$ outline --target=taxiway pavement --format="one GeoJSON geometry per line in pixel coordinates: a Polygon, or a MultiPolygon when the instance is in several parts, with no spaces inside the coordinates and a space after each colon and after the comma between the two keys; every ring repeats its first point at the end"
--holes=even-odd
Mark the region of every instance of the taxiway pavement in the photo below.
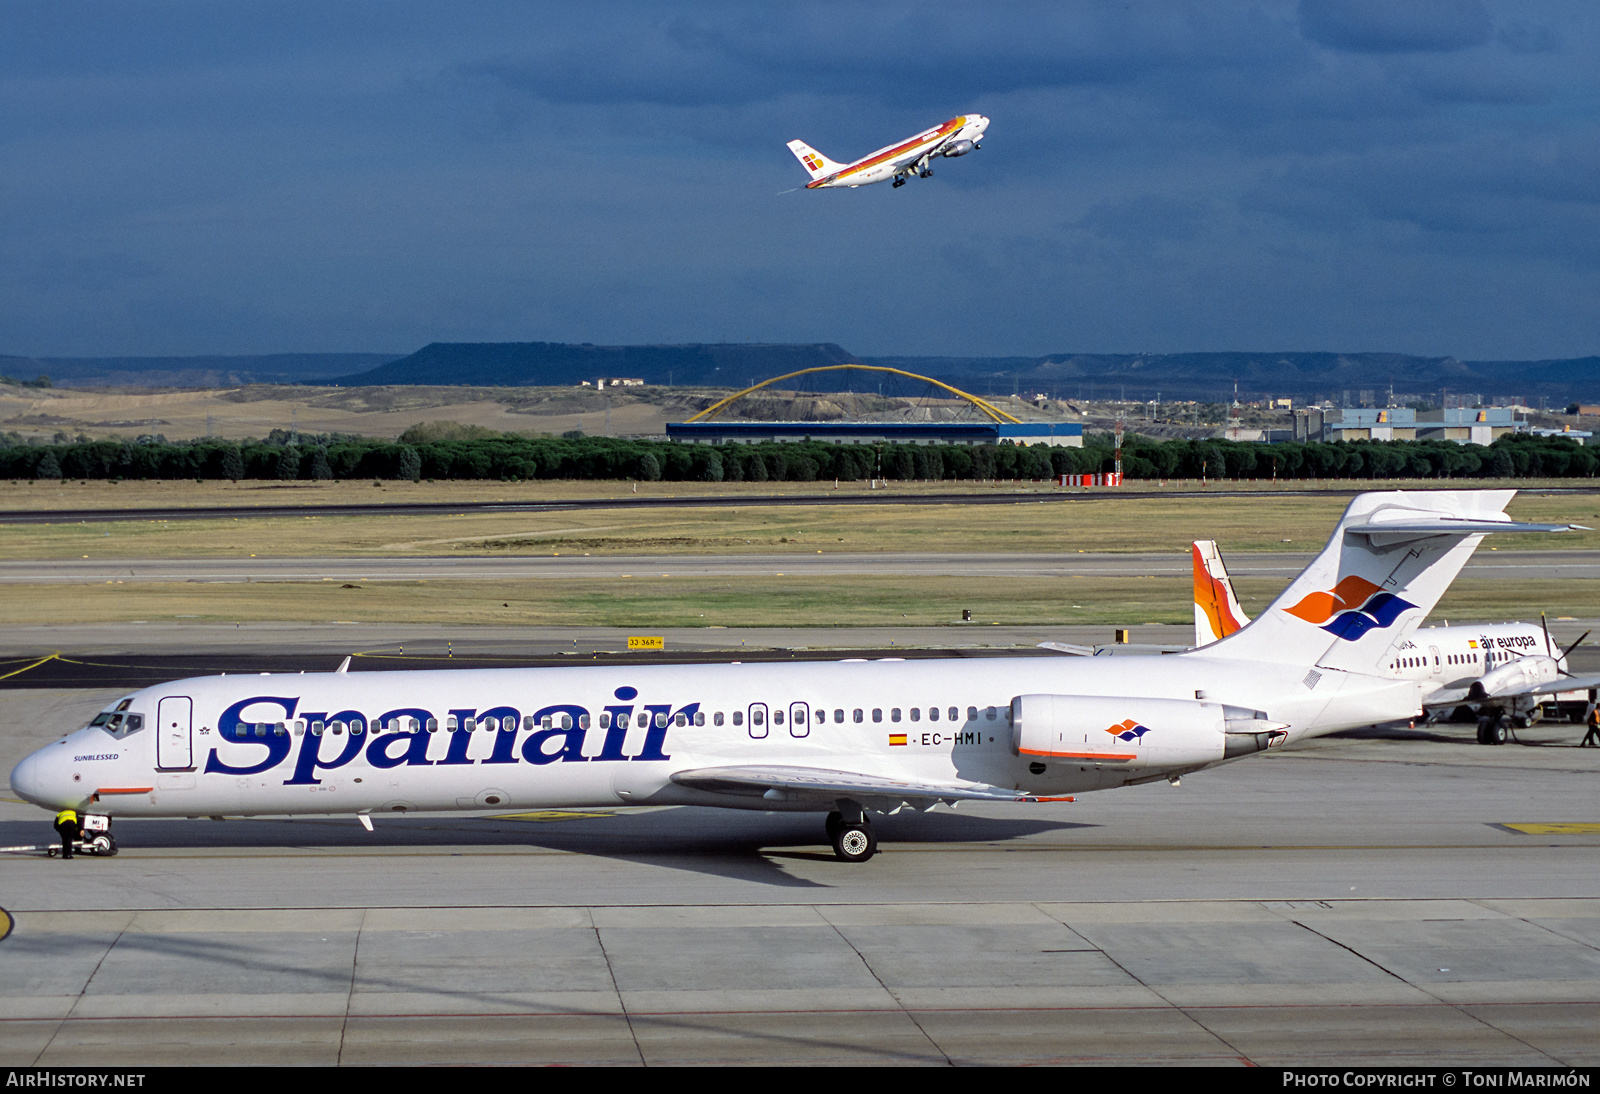
{"type": "MultiPolygon", "coordinates": [[[[77,559],[0,561],[0,584],[143,582],[352,581],[606,579],[616,578],[877,575],[1022,579],[1050,576],[1189,576],[1193,567],[1188,553],[1062,553],[826,552],[804,554],[640,555],[635,556],[564,554],[480,556],[421,556],[282,558],[77,559]]],[[[1568,580],[1600,578],[1600,553],[1592,550],[1482,551],[1467,564],[1463,576],[1482,578],[1539,578],[1568,580]]],[[[1226,557],[1231,575],[1291,578],[1311,560],[1313,552],[1232,553],[1226,557]]]]}
{"type": "MultiPolygon", "coordinates": [[[[1578,727],[1538,726],[1518,746],[1476,746],[1470,726],[1386,730],[1329,738],[1166,783],[1086,795],[1074,803],[987,805],[876,819],[883,853],[864,865],[839,864],[823,845],[820,816],[691,809],[554,810],[522,815],[380,817],[369,835],[351,817],[119,822],[120,856],[64,862],[25,852],[5,856],[0,896],[13,928],[0,943],[0,1062],[11,1065],[133,1066],[172,1063],[1185,1063],[1594,1066],[1600,1051],[1600,819],[1595,792],[1600,750],[1576,748],[1578,727]]],[[[111,690],[39,689],[0,692],[0,770],[121,694],[111,690]]],[[[0,801],[0,846],[42,845],[51,834],[43,810],[0,801]]]]}

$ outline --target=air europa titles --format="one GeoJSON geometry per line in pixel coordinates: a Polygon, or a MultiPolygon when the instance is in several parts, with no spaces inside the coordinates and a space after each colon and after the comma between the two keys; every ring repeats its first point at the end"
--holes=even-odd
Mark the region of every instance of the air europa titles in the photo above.
{"type": "Polygon", "coordinates": [[[397,707],[372,716],[357,710],[320,711],[300,710],[300,697],[260,695],[234,702],[219,717],[217,731],[228,746],[209,750],[204,772],[250,776],[283,766],[289,770],[284,785],[317,785],[319,772],[337,769],[361,759],[371,768],[595,762],[670,761],[664,746],[670,728],[699,722],[699,701],[675,707],[670,703],[636,703],[638,690],[624,685],[613,692],[616,703],[604,706],[597,719],[581,704],[559,703],[542,706],[524,715],[518,707],[505,704],[435,712],[415,707],[397,707]]]}

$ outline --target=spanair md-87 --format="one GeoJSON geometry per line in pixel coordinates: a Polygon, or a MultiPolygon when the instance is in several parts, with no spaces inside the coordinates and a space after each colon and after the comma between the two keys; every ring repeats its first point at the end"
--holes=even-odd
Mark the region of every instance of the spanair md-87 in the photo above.
{"type": "Polygon", "coordinates": [[[877,850],[869,815],[971,801],[1037,802],[1182,776],[1311,736],[1417,716],[1437,685],[1393,666],[1485,533],[1565,530],[1563,526],[1513,523],[1502,511],[1514,491],[1371,492],[1355,497],[1321,553],[1258,618],[1205,647],[1169,656],[948,659],[356,672],[242,675],[182,680],[137,690],[20,762],[9,778],[17,797],[52,810],[78,810],[110,853],[112,818],[345,814],[370,827],[372,814],[662,805],[826,813],[823,829],[843,861],[864,862],[877,850]]]}
{"type": "Polygon", "coordinates": [[[863,186],[893,178],[893,187],[899,187],[913,174],[926,179],[932,174],[931,161],[935,158],[955,158],[978,149],[989,123],[989,118],[975,114],[958,116],[905,140],[885,147],[849,164],[840,164],[829,159],[800,140],[789,141],[787,145],[811,176],[807,189],[863,186]]]}

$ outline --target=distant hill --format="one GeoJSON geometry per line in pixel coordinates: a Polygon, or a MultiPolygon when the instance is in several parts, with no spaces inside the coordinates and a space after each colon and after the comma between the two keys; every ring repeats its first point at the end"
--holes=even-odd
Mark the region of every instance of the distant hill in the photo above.
{"type": "MultiPolygon", "coordinates": [[[[1363,390],[1384,399],[1392,388],[1397,395],[1432,396],[1441,390],[1484,397],[1520,396],[1534,403],[1541,396],[1554,403],[1579,399],[1600,401],[1600,358],[1519,362],[1469,362],[1450,357],[1419,357],[1393,353],[1231,352],[1150,355],[1061,353],[1035,357],[858,357],[836,344],[702,344],[627,346],[551,343],[434,343],[409,356],[336,381],[341,385],[427,384],[505,386],[563,385],[604,377],[636,377],[653,384],[700,385],[735,388],[808,367],[845,363],[886,366],[936,378],[981,395],[1041,391],[1056,397],[1109,397],[1218,400],[1231,398],[1236,380],[1241,397],[1267,395],[1358,400],[1363,390]]],[[[800,386],[813,391],[871,391],[879,384],[865,375],[842,372],[807,378],[800,386]]]]}
{"type": "Polygon", "coordinates": [[[433,343],[409,356],[335,381],[341,385],[355,386],[399,384],[513,386],[565,385],[600,378],[640,378],[651,384],[695,384],[739,388],[773,376],[809,367],[852,362],[853,356],[835,344],[746,344],[742,343],[621,346],[532,342],[528,343],[433,343]]]}
{"type": "Polygon", "coordinates": [[[1463,361],[1453,357],[1422,357],[1388,353],[1275,352],[1222,352],[1152,355],[1052,354],[1037,358],[966,358],[890,357],[862,358],[862,363],[888,365],[970,386],[975,394],[1009,394],[1029,388],[1061,397],[1105,397],[1151,398],[1217,400],[1231,398],[1236,381],[1241,396],[1356,397],[1364,390],[1385,398],[1392,387],[1396,395],[1477,394],[1487,399],[1518,395],[1534,403],[1542,395],[1553,405],[1562,401],[1600,399],[1600,357],[1534,361],[1463,361]]]}
{"type": "MultiPolygon", "coordinates": [[[[305,383],[350,386],[408,385],[565,386],[603,377],[638,378],[649,383],[737,388],[804,368],[845,363],[887,366],[937,378],[980,395],[1042,392],[1059,398],[1126,398],[1219,401],[1232,396],[1236,381],[1240,395],[1358,400],[1364,391],[1381,400],[1389,394],[1435,398],[1441,390],[1490,400],[1517,395],[1532,404],[1600,403],[1600,357],[1523,361],[1466,361],[1451,357],[1420,357],[1394,353],[1244,352],[1157,354],[1051,354],[1038,357],[856,356],[837,344],[775,344],[729,343],[623,346],[532,342],[524,343],[433,343],[411,354],[288,354],[241,356],[79,358],[0,356],[0,375],[27,381],[46,374],[58,385],[212,387],[259,383],[305,383]]],[[[879,381],[860,373],[840,372],[811,377],[797,385],[811,391],[876,391],[879,381]]]]}
{"type": "Polygon", "coordinates": [[[47,374],[57,386],[93,386],[221,387],[253,383],[323,383],[355,370],[372,368],[397,359],[399,354],[352,353],[293,353],[245,356],[134,357],[78,358],[54,357],[41,358],[0,355],[0,376],[29,380],[47,374]]]}

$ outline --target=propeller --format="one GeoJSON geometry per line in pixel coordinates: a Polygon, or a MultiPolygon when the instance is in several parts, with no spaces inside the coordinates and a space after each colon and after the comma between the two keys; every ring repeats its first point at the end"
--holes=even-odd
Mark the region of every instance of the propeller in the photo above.
{"type": "MultiPolygon", "coordinates": [[[[1552,652],[1553,646],[1544,612],[1541,612],[1541,626],[1543,630],[1548,655],[1554,658],[1558,664],[1564,661],[1570,653],[1574,650],[1591,634],[1593,630],[1587,630],[1575,641],[1557,656],[1552,652]]],[[[1574,675],[1562,669],[1558,669],[1563,676],[1571,677],[1574,675]]]]}

